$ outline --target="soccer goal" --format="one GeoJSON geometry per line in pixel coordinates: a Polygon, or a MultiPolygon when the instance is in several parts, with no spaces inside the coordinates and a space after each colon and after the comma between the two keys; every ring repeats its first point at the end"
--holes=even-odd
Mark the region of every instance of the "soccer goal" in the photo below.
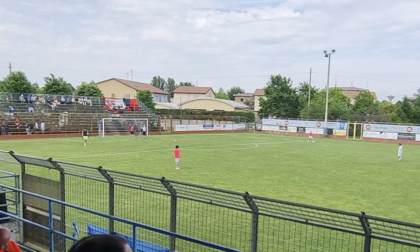
{"type": "Polygon", "coordinates": [[[149,129],[149,124],[147,118],[104,118],[98,122],[99,135],[103,137],[111,135],[130,135],[130,128],[133,124],[135,134],[140,134],[142,129],[145,128],[146,135],[148,135],[149,129]]]}

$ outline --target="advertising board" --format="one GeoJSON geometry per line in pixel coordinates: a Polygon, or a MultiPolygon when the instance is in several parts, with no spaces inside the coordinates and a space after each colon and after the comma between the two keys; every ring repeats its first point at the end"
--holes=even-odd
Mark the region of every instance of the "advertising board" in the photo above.
{"type": "Polygon", "coordinates": [[[376,132],[364,131],[363,134],[363,138],[380,138],[381,134],[381,132],[376,132]]]}
{"type": "MultiPolygon", "coordinates": [[[[324,122],[320,121],[311,121],[297,120],[277,119],[262,119],[262,124],[271,125],[275,125],[291,127],[291,126],[296,127],[300,127],[319,128],[323,128],[324,126],[324,122]]],[[[347,122],[328,122],[327,124],[328,128],[346,130],[347,128],[347,122]]]]}
{"type": "Polygon", "coordinates": [[[296,133],[297,133],[297,127],[292,127],[294,126],[290,127],[287,127],[287,132],[296,133]]]}
{"type": "Polygon", "coordinates": [[[340,130],[334,129],[333,131],[333,135],[340,136],[346,136],[347,132],[346,130],[340,130]]]}
{"type": "Polygon", "coordinates": [[[388,132],[401,133],[420,133],[420,128],[419,126],[399,125],[376,124],[364,124],[364,131],[388,132]]]}
{"type": "Polygon", "coordinates": [[[416,134],[408,133],[398,133],[398,139],[401,140],[416,140],[416,134]]]}

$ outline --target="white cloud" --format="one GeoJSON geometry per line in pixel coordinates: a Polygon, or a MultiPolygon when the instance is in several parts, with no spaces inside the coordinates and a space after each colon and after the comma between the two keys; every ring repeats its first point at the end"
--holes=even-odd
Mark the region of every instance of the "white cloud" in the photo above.
{"type": "MultiPolygon", "coordinates": [[[[0,65],[5,66],[10,61],[27,73],[31,80],[42,83],[42,77],[50,73],[56,73],[74,83],[93,79],[97,81],[114,76],[124,77],[127,71],[133,69],[137,80],[148,82],[154,74],[174,78],[178,81],[197,81],[201,86],[212,85],[215,89],[241,84],[248,92],[264,86],[271,74],[281,74],[292,77],[295,83],[308,80],[309,66],[320,74],[314,74],[313,81],[316,86],[325,86],[326,61],[321,53],[325,49],[337,49],[332,62],[332,80],[337,75],[337,84],[343,86],[352,83],[365,87],[367,82],[374,91],[385,94],[391,92],[398,97],[413,93],[420,85],[415,83],[420,77],[416,64],[420,58],[420,16],[418,12],[420,4],[417,0],[384,1],[340,0],[287,0],[282,2],[267,0],[234,0],[230,1],[214,0],[195,1],[189,0],[156,1],[152,0],[113,0],[37,1],[24,0],[2,4],[0,8],[1,23],[0,28],[0,56],[0,65]],[[394,82],[385,79],[407,81],[397,87],[394,82]]],[[[8,74],[5,67],[1,75],[8,74]]]]}

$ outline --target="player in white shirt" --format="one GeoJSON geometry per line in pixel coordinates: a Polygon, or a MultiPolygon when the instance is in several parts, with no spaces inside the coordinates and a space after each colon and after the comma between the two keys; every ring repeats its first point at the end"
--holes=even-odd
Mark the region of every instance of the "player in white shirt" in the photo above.
{"type": "Polygon", "coordinates": [[[400,162],[402,161],[403,149],[403,145],[402,147],[401,143],[399,143],[398,153],[398,157],[400,162]]]}
{"type": "Polygon", "coordinates": [[[40,125],[41,133],[44,134],[45,130],[45,123],[42,121],[40,125]]]}

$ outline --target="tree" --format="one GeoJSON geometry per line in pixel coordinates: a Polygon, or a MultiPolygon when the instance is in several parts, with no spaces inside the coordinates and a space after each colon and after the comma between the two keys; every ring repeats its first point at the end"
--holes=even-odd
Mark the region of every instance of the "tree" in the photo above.
{"type": "MultiPolygon", "coordinates": [[[[352,107],[350,99],[341,92],[343,91],[339,88],[330,88],[329,93],[329,103],[328,119],[335,120],[347,120],[351,118],[352,114],[352,107]]],[[[315,118],[320,119],[325,117],[325,109],[326,93],[326,89],[319,91],[317,98],[311,104],[311,108],[307,118],[315,118]]]]}
{"type": "Polygon", "coordinates": [[[158,76],[154,76],[151,82],[151,85],[156,87],[162,90],[165,90],[166,86],[166,82],[162,77],[158,76]]]}
{"type": "Polygon", "coordinates": [[[224,92],[223,88],[219,88],[219,90],[217,94],[216,92],[215,98],[229,100],[229,96],[224,92]]]}
{"type": "Polygon", "coordinates": [[[47,94],[68,95],[72,94],[75,90],[73,86],[69,83],[65,81],[62,77],[56,78],[53,74],[49,74],[51,75],[44,78],[45,83],[43,89],[44,93],[47,94]]]}
{"type": "Polygon", "coordinates": [[[248,106],[252,109],[254,109],[254,99],[252,98],[248,100],[245,100],[243,103],[248,106]]]}
{"type": "Polygon", "coordinates": [[[361,115],[373,114],[377,114],[377,109],[378,109],[375,105],[375,99],[373,95],[368,91],[362,91],[354,98],[355,100],[353,108],[355,113],[357,113],[361,115]]]}
{"type": "Polygon", "coordinates": [[[137,91],[137,98],[147,107],[153,111],[155,111],[155,104],[153,100],[153,95],[150,90],[141,90],[137,91]]]}
{"type": "Polygon", "coordinates": [[[227,90],[227,92],[226,92],[230,100],[234,100],[234,96],[235,94],[244,93],[245,91],[241,87],[237,86],[233,86],[233,87],[227,90]]]}
{"type": "Polygon", "coordinates": [[[303,118],[308,118],[304,116],[308,116],[309,110],[312,106],[308,106],[309,97],[311,101],[315,101],[317,97],[319,92],[319,89],[309,85],[309,83],[305,82],[303,82],[299,84],[299,85],[296,89],[296,91],[299,97],[299,101],[300,105],[299,107],[299,111],[301,111],[301,118],[304,114],[303,118]],[[310,93],[310,98],[309,96],[310,93]],[[305,111],[302,110],[307,110],[305,111]]]}
{"type": "Polygon", "coordinates": [[[195,86],[190,82],[181,82],[180,81],[179,86],[195,86]]]}
{"type": "Polygon", "coordinates": [[[38,94],[42,94],[43,92],[43,88],[40,88],[38,83],[32,83],[31,86],[32,90],[31,93],[38,94]]]}
{"type": "Polygon", "coordinates": [[[20,93],[33,93],[34,89],[34,88],[29,81],[24,73],[20,71],[16,71],[18,72],[12,72],[1,81],[0,82],[0,90],[1,92],[20,93]]]}
{"type": "Polygon", "coordinates": [[[172,78],[168,78],[166,86],[166,92],[169,94],[168,99],[173,98],[174,94],[174,92],[173,94],[174,90],[178,87],[177,86],[174,79],[172,78]]]}
{"type": "Polygon", "coordinates": [[[99,97],[103,96],[103,95],[102,91],[98,88],[97,84],[93,81],[92,81],[88,83],[86,82],[82,82],[81,85],[78,86],[76,90],[76,94],[79,96],[90,96],[99,97]]]}
{"type": "Polygon", "coordinates": [[[284,117],[295,118],[299,116],[299,98],[294,88],[292,88],[292,83],[291,79],[278,75],[274,76],[272,75],[267,85],[264,89],[266,97],[266,99],[260,99],[260,103],[261,109],[257,112],[261,117],[270,115],[271,116],[284,117]]]}

